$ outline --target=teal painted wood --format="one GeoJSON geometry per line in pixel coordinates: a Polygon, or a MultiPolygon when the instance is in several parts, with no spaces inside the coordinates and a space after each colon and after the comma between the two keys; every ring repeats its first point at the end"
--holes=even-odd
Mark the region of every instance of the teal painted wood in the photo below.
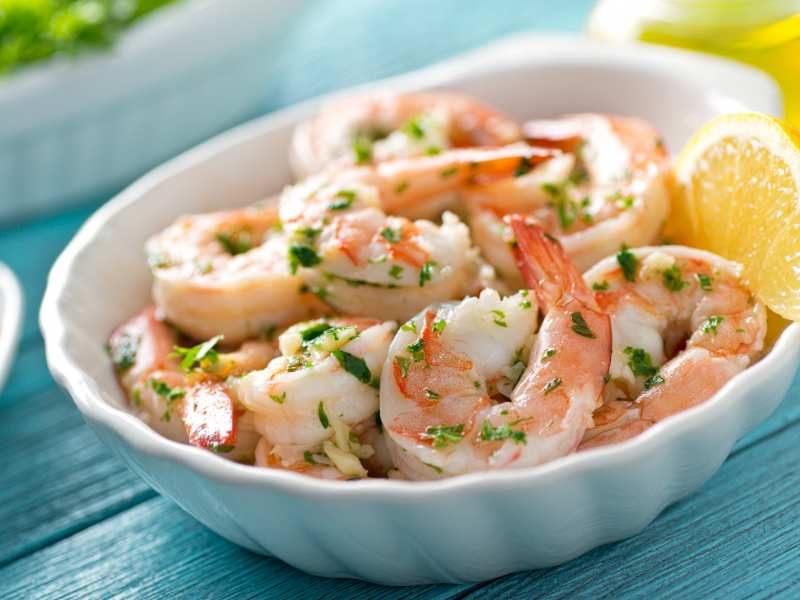
{"type": "MultiPolygon", "coordinates": [[[[735,454],[697,494],[667,510],[651,527],[635,538],[599,549],[560,568],[510,576],[483,585],[415,587],[401,590],[348,581],[321,580],[234,547],[198,524],[135,477],[93,437],[68,398],[54,387],[43,363],[43,350],[35,319],[50,263],[96,205],[96,199],[82,209],[0,230],[0,257],[19,274],[28,300],[20,353],[0,403],[0,438],[5,442],[0,471],[0,597],[231,597],[398,597],[402,598],[495,597],[726,597],[800,596],[800,540],[797,461],[800,438],[800,377],[775,415],[736,446],[735,454]]],[[[287,36],[266,108],[274,108],[343,86],[400,73],[491,40],[499,35],[536,27],[578,30],[590,1],[519,0],[469,5],[457,0],[376,3],[370,0],[317,3],[287,36]]]]}
{"type": "MultiPolygon", "coordinates": [[[[800,529],[795,525],[800,514],[800,472],[796,467],[800,424],[795,422],[754,445],[743,447],[730,458],[714,478],[697,493],[667,510],[638,537],[603,547],[558,568],[509,576],[484,585],[434,586],[394,589],[346,580],[327,580],[305,575],[275,560],[258,557],[221,540],[163,498],[152,499],[0,569],[0,594],[4,597],[46,598],[112,597],[158,598],[166,596],[191,597],[273,597],[446,598],[456,595],[480,598],[513,597],[659,598],[727,598],[796,597],[800,590],[800,529]]],[[[524,520],[524,515],[509,515],[524,520]]]]}

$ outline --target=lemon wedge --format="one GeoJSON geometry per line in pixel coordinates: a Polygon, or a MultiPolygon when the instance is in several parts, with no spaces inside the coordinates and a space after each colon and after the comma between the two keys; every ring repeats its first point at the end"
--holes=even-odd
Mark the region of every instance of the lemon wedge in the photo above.
{"type": "MultiPolygon", "coordinates": [[[[675,186],[672,212],[665,229],[665,235],[674,242],[709,250],[743,265],[743,279],[758,298],[777,314],[789,320],[800,321],[800,132],[778,119],[759,113],[744,113],[721,116],[712,120],[696,132],[677,157],[673,173],[675,186]]],[[[771,330],[775,329],[778,323],[771,323],[771,330]]]]}

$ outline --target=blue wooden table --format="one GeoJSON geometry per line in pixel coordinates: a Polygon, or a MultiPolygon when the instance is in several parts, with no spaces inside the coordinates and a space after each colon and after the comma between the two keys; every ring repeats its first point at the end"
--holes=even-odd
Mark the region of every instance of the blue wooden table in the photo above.
{"type": "MultiPolygon", "coordinates": [[[[346,580],[326,580],[308,576],[285,565],[244,551],[211,533],[128,471],[89,431],[69,398],[55,386],[46,369],[42,339],[35,320],[50,265],[79,226],[106,198],[94,198],[75,210],[0,228],[0,260],[7,262],[22,279],[28,306],[19,354],[0,403],[0,598],[201,597],[391,597],[418,598],[573,597],[602,598],[654,597],[721,598],[800,597],[800,378],[777,412],[756,431],[740,442],[716,476],[691,497],[669,508],[649,528],[633,539],[603,547],[556,569],[512,575],[483,584],[395,589],[346,580]]],[[[359,1],[321,2],[311,6],[286,30],[276,74],[270,83],[269,110],[340,87],[413,69],[505,34],[533,28],[580,31],[590,4],[587,0],[520,0],[475,4],[459,1],[359,1]]]]}

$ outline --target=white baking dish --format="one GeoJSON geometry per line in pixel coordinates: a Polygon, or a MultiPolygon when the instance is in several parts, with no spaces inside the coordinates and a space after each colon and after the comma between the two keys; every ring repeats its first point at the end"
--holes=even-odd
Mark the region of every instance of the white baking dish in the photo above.
{"type": "MultiPolygon", "coordinates": [[[[163,439],[130,413],[102,347],[111,329],[149,300],[150,274],[139,250],[147,237],[180,214],[247,204],[280,189],[290,178],[287,150],[293,125],[319,108],[316,101],[250,123],[211,141],[150,173],[95,213],[54,265],[40,316],[49,365],[97,434],[151,485],[222,536],[253,551],[273,555],[309,573],[333,577],[354,577],[389,584],[486,580],[509,572],[558,564],[600,545],[638,533],[671,503],[693,491],[715,472],[737,439],[758,425],[782,400],[800,361],[800,325],[789,326],[764,360],[734,378],[710,401],[664,422],[625,444],[564,458],[537,468],[470,475],[436,482],[369,480],[343,483],[314,480],[296,474],[233,464],[202,450],[163,439]]],[[[591,110],[640,115],[654,122],[664,133],[671,148],[678,148],[695,128],[718,113],[748,109],[777,112],[780,107],[778,92],[769,79],[746,67],[671,50],[648,47],[611,48],[578,38],[529,35],[512,38],[434,67],[378,84],[403,89],[440,87],[470,93],[518,118],[591,110]]]]}
{"type": "Polygon", "coordinates": [[[25,68],[0,80],[0,222],[17,219],[78,202],[96,200],[182,150],[259,113],[269,92],[270,48],[277,27],[302,4],[274,0],[184,0],[151,13],[122,34],[110,51],[84,53],[72,60],[55,60],[25,68]]]}

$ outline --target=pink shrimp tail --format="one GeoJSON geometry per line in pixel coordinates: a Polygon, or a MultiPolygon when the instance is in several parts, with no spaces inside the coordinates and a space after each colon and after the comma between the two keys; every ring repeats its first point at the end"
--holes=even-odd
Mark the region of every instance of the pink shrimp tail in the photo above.
{"type": "Polygon", "coordinates": [[[558,240],[546,233],[543,228],[518,214],[506,216],[505,221],[512,229],[515,241],[513,248],[514,258],[525,282],[534,291],[543,307],[548,310],[554,306],[567,294],[589,307],[596,308],[596,304],[580,273],[569,258],[558,240]]]}

